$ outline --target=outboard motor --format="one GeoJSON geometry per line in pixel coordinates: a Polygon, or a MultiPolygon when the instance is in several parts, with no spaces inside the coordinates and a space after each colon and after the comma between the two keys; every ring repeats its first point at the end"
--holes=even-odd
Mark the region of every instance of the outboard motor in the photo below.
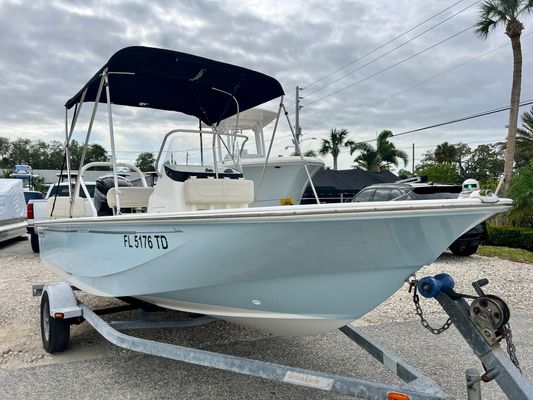
{"type": "MultiPolygon", "coordinates": [[[[98,216],[113,216],[113,210],[108,206],[107,201],[107,194],[109,190],[114,187],[114,180],[113,176],[104,176],[96,179],[96,185],[94,195],[94,203],[98,216]]],[[[127,179],[123,177],[118,177],[118,187],[129,187],[133,186],[131,182],[127,179]]]]}

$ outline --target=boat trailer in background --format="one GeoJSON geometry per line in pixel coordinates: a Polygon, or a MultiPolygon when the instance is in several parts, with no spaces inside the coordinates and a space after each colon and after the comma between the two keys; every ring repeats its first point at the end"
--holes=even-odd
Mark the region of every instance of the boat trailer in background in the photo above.
{"type": "MultiPolygon", "coordinates": [[[[33,296],[41,296],[41,331],[45,350],[52,353],[67,350],[71,325],[86,321],[111,343],[130,350],[166,358],[272,380],[324,390],[368,400],[386,399],[391,400],[450,400],[455,398],[446,393],[435,383],[380,344],[348,324],[339,329],[343,333],[405,382],[401,387],[349,377],[298,368],[219,353],[143,339],[121,333],[119,329],[169,328],[200,325],[211,322],[215,319],[205,316],[175,321],[157,321],[149,318],[149,313],[137,305],[129,305],[94,311],[77,299],[72,288],[63,282],[33,286],[33,296]],[[98,316],[139,308],[139,319],[134,321],[107,321],[98,316]]],[[[533,399],[533,389],[522,375],[518,367],[507,356],[500,347],[499,342],[505,337],[510,342],[509,310],[503,301],[496,296],[486,295],[480,287],[489,282],[484,280],[474,283],[478,296],[461,295],[453,291],[454,281],[448,274],[440,274],[434,277],[410,280],[410,291],[414,288],[426,297],[434,297],[448,314],[452,322],[484,365],[485,372],[482,376],[473,368],[466,371],[468,400],[481,400],[480,381],[487,382],[494,379],[511,400],[522,400],[533,399]],[[467,303],[466,298],[472,299],[471,305],[467,303]]]]}

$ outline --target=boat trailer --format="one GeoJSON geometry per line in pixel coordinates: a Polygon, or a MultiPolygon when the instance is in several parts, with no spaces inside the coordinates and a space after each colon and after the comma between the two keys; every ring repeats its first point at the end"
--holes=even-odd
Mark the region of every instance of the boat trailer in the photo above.
{"type": "MultiPolygon", "coordinates": [[[[214,321],[213,317],[203,316],[182,320],[151,320],[148,312],[135,305],[129,305],[93,310],[76,298],[74,289],[64,282],[36,285],[32,287],[34,296],[41,296],[41,332],[45,351],[52,353],[64,351],[69,347],[70,325],[86,321],[106,339],[117,346],[142,353],[194,364],[292,384],[304,386],[368,400],[386,399],[391,400],[449,400],[454,399],[435,383],[380,344],[350,325],[339,328],[340,331],[404,381],[404,385],[396,386],[333,374],[293,367],[144,339],[124,334],[118,330],[188,327],[201,325],[214,321]],[[139,309],[139,319],[131,321],[107,321],[98,316],[125,311],[139,309]]],[[[463,295],[455,292],[453,279],[448,274],[440,274],[435,276],[409,280],[410,290],[416,290],[425,297],[436,299],[449,316],[448,327],[453,323],[481,361],[485,371],[482,376],[474,369],[466,370],[466,380],[468,400],[481,400],[480,383],[495,380],[510,400],[524,400],[533,399],[533,389],[520,372],[517,361],[511,361],[500,347],[500,341],[505,337],[509,348],[510,337],[507,333],[509,310],[505,303],[498,297],[484,293],[481,287],[489,282],[485,279],[473,283],[478,296],[463,295]],[[470,305],[465,298],[472,299],[470,305]]]]}

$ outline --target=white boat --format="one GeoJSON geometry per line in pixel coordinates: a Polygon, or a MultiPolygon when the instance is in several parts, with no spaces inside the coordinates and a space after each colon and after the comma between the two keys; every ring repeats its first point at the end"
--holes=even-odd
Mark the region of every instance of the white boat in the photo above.
{"type": "Polygon", "coordinates": [[[24,196],[22,179],[0,179],[0,242],[15,238],[26,234],[26,206],[24,196]]]}
{"type": "Polygon", "coordinates": [[[264,133],[264,128],[276,120],[278,114],[269,110],[258,108],[254,108],[243,112],[222,121],[217,128],[221,135],[217,141],[217,148],[220,161],[224,160],[220,165],[233,167],[234,163],[231,156],[225,153],[220,137],[224,137],[224,132],[231,135],[226,138],[231,148],[234,143],[234,137],[230,134],[244,134],[251,137],[253,141],[249,146],[245,146],[236,166],[241,168],[245,179],[249,179],[253,181],[256,188],[256,195],[251,207],[274,206],[284,203],[299,204],[303,194],[309,183],[309,178],[306,172],[305,164],[311,178],[319,171],[324,168],[324,161],[315,157],[285,156],[271,157],[267,159],[267,143],[264,133]]]}
{"type": "MultiPolygon", "coordinates": [[[[107,194],[107,201],[115,215],[86,217],[77,193],[83,185],[83,168],[70,198],[57,198],[55,219],[37,223],[42,257],[59,276],[70,284],[95,295],[138,299],[167,308],[209,315],[280,335],[309,335],[332,330],[353,321],[374,308],[396,291],[412,273],[433,261],[461,234],[489,217],[510,208],[511,200],[479,196],[450,200],[300,205],[249,208],[256,194],[253,181],[242,178],[242,172],[234,168],[219,169],[216,141],[223,139],[216,129],[218,122],[274,98],[281,97],[280,111],[283,107],[283,90],[275,79],[247,69],[173,51],[133,46],[117,52],[66,106],[75,110],[67,139],[68,145],[82,104],[98,100],[108,105],[112,162],[115,185],[107,194]],[[188,113],[213,126],[212,137],[213,166],[180,166],[163,159],[165,144],[170,136],[193,130],[173,130],[164,136],[157,185],[151,187],[118,187],[111,104],[149,107],[188,113]]],[[[234,157],[242,156],[242,144],[238,144],[234,157]]],[[[95,102],[89,126],[94,119],[99,102],[95,102]]],[[[245,142],[246,136],[235,133],[232,137],[245,142]]]]}

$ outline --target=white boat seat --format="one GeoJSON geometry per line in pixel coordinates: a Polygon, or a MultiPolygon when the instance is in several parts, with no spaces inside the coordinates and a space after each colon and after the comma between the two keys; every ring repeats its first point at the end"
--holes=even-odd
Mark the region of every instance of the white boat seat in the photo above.
{"type": "Polygon", "coordinates": [[[184,182],[185,203],[189,206],[191,210],[204,209],[229,208],[240,208],[247,207],[249,203],[253,202],[254,196],[254,188],[253,181],[240,179],[190,179],[184,182]]]}
{"type": "MultiPolygon", "coordinates": [[[[148,207],[149,198],[155,189],[151,187],[119,187],[118,191],[119,195],[120,207],[125,208],[148,207]]],[[[108,190],[107,197],[107,203],[110,208],[116,207],[116,189],[114,187],[108,190]]]]}
{"type": "MultiPolygon", "coordinates": [[[[70,217],[70,197],[59,197],[52,197],[48,198],[47,203],[47,216],[50,216],[53,207],[54,208],[52,218],[66,218],[70,217]],[[54,205],[54,199],[55,201],[55,208],[54,205]]],[[[72,217],[82,217],[86,215],[84,199],[79,196],[75,198],[74,206],[72,212],[72,217]]]]}

